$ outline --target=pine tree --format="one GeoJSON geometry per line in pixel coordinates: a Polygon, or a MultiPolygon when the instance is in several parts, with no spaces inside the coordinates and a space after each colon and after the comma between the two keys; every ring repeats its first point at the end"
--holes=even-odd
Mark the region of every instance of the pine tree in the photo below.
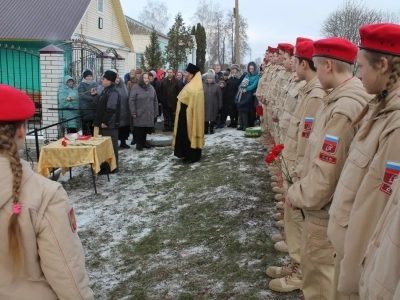
{"type": "Polygon", "coordinates": [[[196,29],[194,30],[196,39],[196,47],[197,45],[196,52],[196,65],[200,68],[202,73],[206,72],[205,71],[206,55],[206,32],[204,27],[199,23],[198,22],[196,29]]]}
{"type": "Polygon", "coordinates": [[[150,43],[148,47],[147,45],[141,60],[141,68],[147,71],[152,70],[156,70],[163,67],[165,60],[162,53],[158,39],[158,36],[156,31],[153,27],[153,29],[150,36],[150,43]]]}
{"type": "Polygon", "coordinates": [[[193,48],[193,41],[190,32],[189,28],[185,27],[181,14],[179,13],[175,18],[175,23],[170,29],[167,35],[169,39],[168,44],[165,50],[166,59],[170,66],[176,70],[178,69],[181,64],[187,62],[187,55],[189,51],[193,48]]]}

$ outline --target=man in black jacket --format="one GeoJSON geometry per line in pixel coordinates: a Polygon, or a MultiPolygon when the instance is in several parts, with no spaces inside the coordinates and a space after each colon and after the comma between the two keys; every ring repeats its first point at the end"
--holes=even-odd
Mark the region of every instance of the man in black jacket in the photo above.
{"type": "MultiPolygon", "coordinates": [[[[116,73],[108,69],[104,74],[101,83],[104,88],[100,95],[97,95],[95,99],[96,107],[96,113],[93,125],[94,124],[95,127],[99,127],[101,136],[111,136],[115,156],[116,160],[117,167],[118,169],[118,133],[120,114],[121,98],[119,93],[115,86],[115,81],[117,77],[116,73]]],[[[107,171],[106,167],[102,164],[102,169],[101,173],[106,173],[107,171]]],[[[117,168],[113,172],[117,172],[117,168]]]]}
{"type": "Polygon", "coordinates": [[[173,131],[173,127],[175,122],[175,115],[177,103],[177,97],[181,90],[181,85],[179,81],[175,78],[174,74],[173,69],[167,69],[167,77],[162,80],[160,88],[161,94],[161,101],[163,109],[164,119],[164,131],[173,131]]]}

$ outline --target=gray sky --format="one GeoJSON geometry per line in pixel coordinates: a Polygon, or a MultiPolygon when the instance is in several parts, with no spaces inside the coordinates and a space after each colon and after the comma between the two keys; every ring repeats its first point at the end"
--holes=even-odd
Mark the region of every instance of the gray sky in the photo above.
{"type": "MultiPolygon", "coordinates": [[[[275,46],[280,42],[295,43],[295,39],[299,36],[308,37],[314,39],[321,38],[320,33],[321,24],[331,11],[335,10],[342,2],[342,0],[281,0],[277,1],[263,0],[239,0],[239,12],[248,20],[249,28],[248,32],[249,38],[249,44],[252,51],[251,57],[253,60],[258,57],[262,57],[268,45],[275,46]],[[302,5],[295,5],[296,1],[302,5]]],[[[198,0],[167,0],[166,2],[170,14],[172,15],[171,26],[173,18],[180,11],[187,26],[192,24],[191,19],[197,7],[198,0]]],[[[125,14],[137,20],[142,8],[147,4],[147,0],[120,0],[125,14]]],[[[367,6],[374,9],[400,11],[400,1],[390,0],[364,0],[367,6]]],[[[220,0],[218,2],[223,9],[232,11],[235,1],[233,0],[220,0]]],[[[242,61],[244,62],[250,60],[249,56],[242,61]]]]}

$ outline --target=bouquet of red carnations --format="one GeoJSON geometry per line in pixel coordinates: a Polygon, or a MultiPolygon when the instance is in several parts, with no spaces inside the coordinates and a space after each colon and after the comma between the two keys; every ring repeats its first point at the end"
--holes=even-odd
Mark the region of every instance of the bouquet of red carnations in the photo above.
{"type": "Polygon", "coordinates": [[[293,183],[293,180],[289,173],[288,167],[282,155],[282,152],[284,148],[284,144],[277,144],[266,157],[265,160],[268,165],[274,164],[282,173],[286,182],[290,185],[294,184],[293,183]]]}

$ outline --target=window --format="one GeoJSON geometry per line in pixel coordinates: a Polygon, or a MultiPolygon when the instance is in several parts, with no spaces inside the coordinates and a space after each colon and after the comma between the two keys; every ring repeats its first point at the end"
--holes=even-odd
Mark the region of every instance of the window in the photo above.
{"type": "Polygon", "coordinates": [[[141,68],[141,60],[143,56],[143,53],[136,53],[136,68],[141,68]]]}
{"type": "Polygon", "coordinates": [[[103,0],[97,0],[97,8],[98,12],[103,13],[104,9],[103,4],[104,6],[103,0]]]}

